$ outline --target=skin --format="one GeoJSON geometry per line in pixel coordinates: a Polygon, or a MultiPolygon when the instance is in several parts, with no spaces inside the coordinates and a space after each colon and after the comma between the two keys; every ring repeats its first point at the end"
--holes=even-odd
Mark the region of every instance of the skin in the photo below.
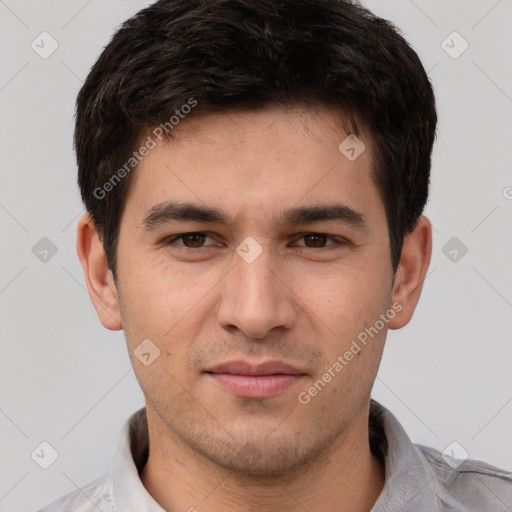
{"type": "Polygon", "coordinates": [[[382,354],[388,327],[397,330],[409,322],[418,301],[430,260],[432,238],[430,221],[421,216],[414,232],[405,239],[400,266],[395,276],[391,267],[389,239],[384,206],[372,177],[371,141],[361,133],[366,150],[352,163],[337,148],[347,134],[340,129],[339,113],[320,107],[303,111],[273,108],[247,113],[212,114],[183,121],[173,132],[175,139],[169,144],[159,143],[137,167],[122,217],[118,247],[117,288],[107,264],[99,237],[87,213],[79,220],[77,246],[90,295],[102,324],[110,330],[123,329],[136,376],[145,395],[151,450],[140,479],[152,496],[166,511],[200,510],[274,511],[333,510],[370,511],[384,485],[384,468],[369,451],[368,424],[370,394],[382,354]],[[258,363],[269,359],[283,361],[299,369],[304,375],[280,394],[264,399],[242,398],[219,386],[204,371],[218,363],[240,359],[258,363]],[[144,230],[142,222],[152,207],[167,201],[181,201],[220,208],[235,220],[232,225],[174,221],[144,230]],[[402,308],[306,406],[298,400],[333,364],[365,328],[371,326],[397,302],[402,308]],[[365,216],[365,227],[331,220],[295,225],[279,224],[278,213],[291,207],[332,204],[345,205],[365,216]],[[160,349],[160,356],[147,367],[134,356],[134,349],[147,338],[160,349]],[[250,264],[235,251],[246,237],[254,237],[263,252],[250,264]],[[189,232],[204,233],[206,237],[179,239],[165,245],[164,241],[189,232]],[[307,233],[326,234],[327,238],[304,237],[307,233]]]}

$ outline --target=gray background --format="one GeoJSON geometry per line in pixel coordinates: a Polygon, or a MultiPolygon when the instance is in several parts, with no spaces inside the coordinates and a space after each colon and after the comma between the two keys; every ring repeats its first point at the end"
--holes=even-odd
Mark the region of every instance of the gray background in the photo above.
{"type": "MultiPolygon", "coordinates": [[[[110,332],[101,327],[87,294],[75,248],[76,219],[81,212],[72,142],[74,100],[85,76],[117,26],[149,2],[137,0],[78,0],[56,1],[0,0],[0,169],[1,177],[0,200],[0,341],[0,511],[33,511],[67,492],[88,483],[106,469],[115,439],[124,420],[144,402],[130,365],[122,332],[110,332]],[[48,469],[42,469],[30,456],[43,440],[49,442],[60,456],[48,469]],[[45,60],[30,45],[45,30],[58,42],[58,49],[45,60]],[[56,255],[40,253],[47,245],[33,247],[45,236],[57,247],[56,255]]],[[[431,199],[426,212],[435,226],[433,259],[414,321],[401,331],[391,331],[373,395],[400,419],[413,441],[443,449],[456,440],[470,455],[512,471],[512,387],[511,382],[512,332],[512,180],[510,146],[512,142],[511,0],[447,1],[377,0],[364,3],[381,15],[395,22],[419,53],[436,89],[440,121],[433,162],[431,199]],[[459,56],[465,42],[451,32],[457,31],[470,46],[459,56]],[[443,249],[454,236],[459,240],[443,249]],[[462,243],[469,251],[462,257],[462,243]]]]}

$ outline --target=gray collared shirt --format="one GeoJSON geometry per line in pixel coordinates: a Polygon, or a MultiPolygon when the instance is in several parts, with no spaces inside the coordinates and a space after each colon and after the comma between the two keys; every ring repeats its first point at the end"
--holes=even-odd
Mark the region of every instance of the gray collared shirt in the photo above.
{"type": "MultiPolygon", "coordinates": [[[[445,512],[449,511],[512,512],[512,473],[502,470],[480,461],[467,459],[462,462],[448,458],[432,448],[413,444],[396,418],[384,407],[372,399],[370,411],[370,442],[373,453],[381,459],[385,466],[385,485],[371,512],[445,512]]],[[[138,477],[148,457],[149,445],[145,407],[131,415],[125,424],[114,451],[109,470],[90,484],[63,497],[44,508],[39,512],[165,512],[147,491],[138,477]]]]}

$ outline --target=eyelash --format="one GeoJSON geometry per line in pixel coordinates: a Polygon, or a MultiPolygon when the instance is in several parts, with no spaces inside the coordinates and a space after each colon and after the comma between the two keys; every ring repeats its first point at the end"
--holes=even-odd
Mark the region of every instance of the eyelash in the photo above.
{"type": "MultiPolygon", "coordinates": [[[[307,236],[315,236],[326,237],[326,239],[330,239],[334,243],[321,247],[309,247],[305,245],[298,246],[306,249],[327,250],[345,245],[349,243],[346,239],[323,233],[312,232],[302,233],[298,240],[299,240],[307,236]]],[[[211,237],[206,233],[200,232],[187,232],[189,233],[184,233],[174,236],[163,241],[163,246],[171,246],[178,240],[183,240],[185,237],[194,235],[199,236],[211,237]]],[[[176,244],[177,250],[193,250],[197,251],[202,249],[206,249],[209,247],[213,247],[214,245],[198,247],[188,247],[183,244],[176,244]]]]}

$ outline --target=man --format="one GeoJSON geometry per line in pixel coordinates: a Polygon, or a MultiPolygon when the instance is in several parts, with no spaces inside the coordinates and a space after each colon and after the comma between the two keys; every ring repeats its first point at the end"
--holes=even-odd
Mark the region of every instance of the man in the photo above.
{"type": "Polygon", "coordinates": [[[123,24],[92,69],[78,97],[75,139],[82,197],[88,212],[79,220],[77,246],[90,296],[103,326],[113,330],[124,329],[130,357],[147,404],[126,423],[108,472],[86,487],[46,507],[43,511],[183,511],[316,510],[385,511],[512,510],[512,475],[479,461],[467,460],[455,468],[434,449],[413,445],[396,419],[370,396],[388,329],[398,329],[409,323],[421,293],[431,254],[431,224],[422,214],[427,199],[431,156],[437,119],[432,88],[417,55],[391,24],[345,0],[159,0],[123,24]]]}

